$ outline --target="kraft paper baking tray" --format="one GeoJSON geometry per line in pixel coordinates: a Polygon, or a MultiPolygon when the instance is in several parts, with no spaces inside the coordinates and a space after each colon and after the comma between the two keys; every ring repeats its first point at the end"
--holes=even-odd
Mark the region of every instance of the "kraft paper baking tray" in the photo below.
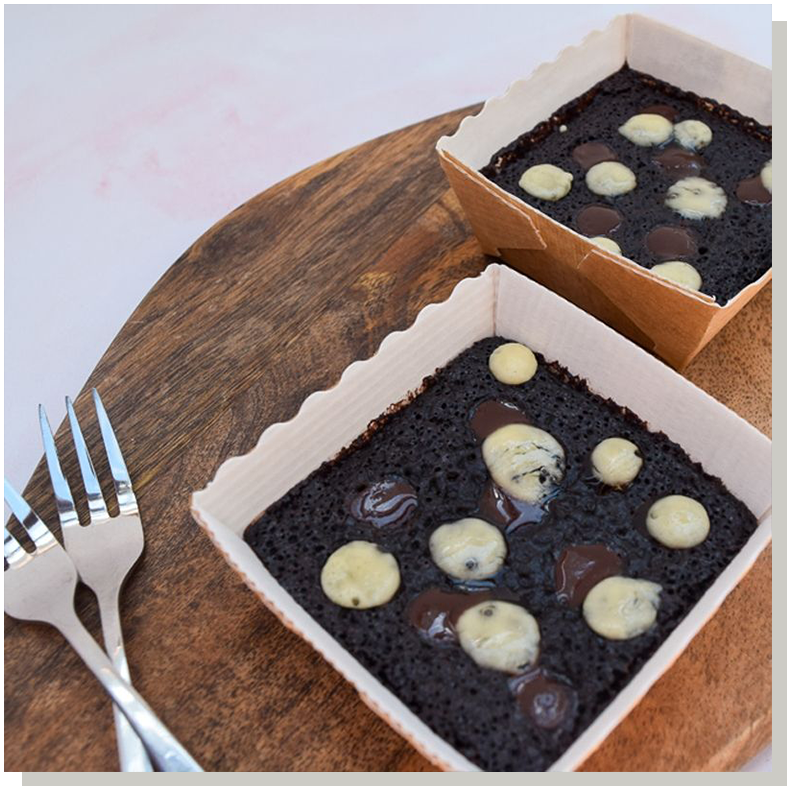
{"type": "Polygon", "coordinates": [[[722,306],[706,295],[679,288],[625,257],[611,253],[504,190],[479,172],[497,151],[550,117],[554,112],[627,64],[631,67],[703,97],[714,98],[764,125],[771,124],[771,71],[699,39],[642,16],[632,14],[615,18],[605,30],[592,32],[578,45],[564,49],[555,61],[541,65],[529,77],[513,84],[503,96],[487,101],[479,114],[465,118],[454,135],[442,137],[436,145],[440,162],[484,251],[506,262],[585,309],[680,370],[771,280],[771,268],[722,306]]]}

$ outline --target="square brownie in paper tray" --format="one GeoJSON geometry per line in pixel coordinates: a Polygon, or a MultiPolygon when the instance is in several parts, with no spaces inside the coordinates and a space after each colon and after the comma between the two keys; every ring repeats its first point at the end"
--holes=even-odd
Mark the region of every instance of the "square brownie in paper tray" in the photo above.
{"type": "Polygon", "coordinates": [[[684,649],[765,548],[771,533],[771,442],[742,419],[625,338],[555,294],[505,266],[491,265],[478,277],[460,281],[447,301],[425,307],[409,330],[389,334],[371,359],[350,365],[334,388],[309,396],[294,419],[268,427],[251,453],[227,460],[207,487],[192,496],[192,514],[232,567],[282,621],[319,651],[357,690],[366,703],[437,766],[450,770],[574,770],[586,759],[684,649]],[[451,580],[432,559],[428,538],[439,523],[480,515],[480,498],[487,475],[470,423],[477,402],[506,401],[564,445],[561,493],[536,517],[503,527],[508,553],[497,579],[473,584],[451,580]],[[428,589],[464,597],[483,592],[536,618],[540,635],[532,682],[521,688],[517,677],[474,661],[463,642],[431,637],[415,623],[414,604],[428,589]],[[556,594],[554,568],[560,553],[582,543],[607,545],[621,555],[624,574],[661,584],[661,605],[650,629],[628,641],[614,641],[589,628],[586,615],[556,594]],[[394,557],[401,579],[394,595],[377,608],[349,608],[334,604],[321,588],[320,572],[333,551],[354,540],[366,540],[394,557]],[[684,491],[707,507],[711,531],[699,546],[680,551],[664,547],[640,527],[644,498],[684,491]],[[585,474],[591,448],[609,432],[637,441],[645,464],[626,490],[604,490],[585,474]],[[414,508],[394,527],[377,529],[353,519],[353,494],[383,477],[405,480],[416,494],[414,508]],[[488,370],[488,356],[505,341],[521,342],[537,354],[538,370],[526,384],[501,385],[488,370]],[[540,686],[561,687],[526,706],[520,701],[540,686]]]}
{"type": "Polygon", "coordinates": [[[771,71],[692,36],[633,13],[619,17],[514,84],[501,96],[488,100],[479,114],[464,118],[456,132],[436,143],[440,162],[482,248],[586,310],[680,370],[771,280],[771,71]],[[620,131],[628,120],[643,117],[655,130],[620,131]],[[534,187],[529,183],[535,173],[559,185],[534,187]],[[769,187],[762,185],[761,172],[769,163],[769,187]],[[615,176],[600,173],[616,169],[628,183],[615,176]]]}

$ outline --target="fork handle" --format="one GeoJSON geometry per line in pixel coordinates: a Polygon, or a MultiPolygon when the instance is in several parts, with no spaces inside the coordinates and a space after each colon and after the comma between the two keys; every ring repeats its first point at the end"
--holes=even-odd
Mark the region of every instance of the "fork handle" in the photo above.
{"type": "Polygon", "coordinates": [[[106,654],[84,627],[78,618],[66,612],[63,618],[53,623],[75,650],[98,680],[116,705],[120,709],[143,743],[154,764],[163,772],[203,772],[201,768],[161,721],[138,693],[118,675],[106,654]]]}
{"type": "MultiPolygon", "coordinates": [[[[121,625],[119,614],[119,591],[108,594],[97,594],[105,649],[115,670],[124,681],[131,684],[129,669],[124,649],[121,625]]],[[[113,708],[118,750],[122,772],[152,772],[153,768],[144,745],[126,718],[120,707],[115,704],[113,708]]]]}

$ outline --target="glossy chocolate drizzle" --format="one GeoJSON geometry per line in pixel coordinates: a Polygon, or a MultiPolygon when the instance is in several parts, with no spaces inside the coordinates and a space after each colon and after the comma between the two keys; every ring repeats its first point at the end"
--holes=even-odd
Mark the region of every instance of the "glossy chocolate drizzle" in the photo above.
{"type": "Polygon", "coordinates": [[[671,176],[678,178],[696,176],[700,175],[705,166],[705,160],[697,154],[676,146],[669,146],[654,156],[652,160],[671,176]]]}
{"type": "Polygon", "coordinates": [[[361,492],[351,501],[349,509],[351,515],[357,520],[368,523],[377,529],[403,524],[413,516],[418,506],[416,491],[410,484],[402,480],[390,478],[375,482],[361,492]]]}
{"type": "Polygon", "coordinates": [[[645,244],[648,250],[656,257],[664,260],[679,259],[694,256],[697,252],[697,244],[693,232],[688,229],[674,226],[660,226],[650,231],[645,238],[645,244]]]}
{"type": "Polygon", "coordinates": [[[599,204],[592,204],[581,209],[576,218],[576,227],[583,235],[592,237],[606,235],[616,230],[624,220],[622,214],[615,208],[599,204]]]}
{"type": "Polygon", "coordinates": [[[573,607],[580,606],[588,593],[601,580],[621,573],[623,565],[621,557],[603,545],[574,545],[566,548],[558,558],[555,569],[555,586],[557,598],[573,607]]]}
{"type": "Polygon", "coordinates": [[[573,149],[572,154],[573,159],[586,171],[596,164],[606,161],[614,161],[618,160],[617,156],[611,148],[602,142],[588,142],[577,146],[573,149]]]}

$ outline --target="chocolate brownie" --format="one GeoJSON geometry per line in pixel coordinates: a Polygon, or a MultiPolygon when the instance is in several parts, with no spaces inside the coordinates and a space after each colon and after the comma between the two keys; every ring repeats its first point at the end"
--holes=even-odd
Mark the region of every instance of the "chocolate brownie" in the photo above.
{"type": "MultiPolygon", "coordinates": [[[[245,540],[284,588],[369,671],[447,742],[484,770],[545,771],[635,675],[747,541],[757,525],[753,513],[663,434],[649,430],[635,414],[591,392],[583,380],[538,354],[539,367],[532,379],[519,386],[499,384],[487,369],[489,355],[505,340],[495,337],[479,341],[431,376],[412,400],[375,421],[355,443],[303,480],[246,529],[245,540]],[[563,480],[540,514],[504,529],[508,550],[504,568],[494,578],[471,585],[449,579],[432,561],[428,539],[439,525],[469,516],[482,517],[481,500],[488,480],[478,436],[487,423],[486,413],[473,425],[474,409],[488,400],[501,400],[556,437],[565,452],[563,480]],[[478,666],[451,638],[425,636],[415,624],[415,602],[429,590],[464,595],[470,590],[514,601],[534,615],[542,635],[536,674],[510,680],[507,674],[478,666]],[[663,586],[656,624],[642,636],[614,642],[592,632],[575,602],[566,602],[564,577],[565,562],[596,561],[603,576],[615,573],[617,564],[589,545],[603,545],[617,555],[627,575],[656,582],[663,586]],[[344,608],[331,602],[321,588],[320,573],[332,551],[353,540],[371,541],[395,557],[401,573],[401,587],[387,604],[367,609],[344,608]],[[683,493],[699,500],[707,511],[712,526],[706,540],[691,549],[669,550],[643,531],[642,514],[656,497],[683,493]],[[588,458],[596,444],[612,435],[635,442],[644,462],[635,480],[624,490],[611,489],[592,476],[588,458]],[[361,513],[369,486],[395,486],[370,505],[373,516],[361,513]],[[531,707],[531,700],[547,689],[552,705],[531,707]],[[375,525],[375,509],[391,514],[393,524],[375,525]],[[416,506],[407,501],[413,489],[416,506]]],[[[517,421],[505,407],[503,423],[517,421]]]]}
{"type": "Polygon", "coordinates": [[[771,156],[771,129],[721,103],[688,92],[625,66],[553,113],[551,117],[497,152],[481,171],[491,181],[557,221],[587,236],[607,235],[619,245],[624,256],[647,268],[675,258],[691,263],[702,275],[702,292],[714,297],[721,306],[771,268],[771,195],[761,184],[759,173],[771,156]],[[617,130],[631,117],[644,112],[661,114],[676,122],[696,119],[708,125],[714,137],[698,154],[683,148],[673,139],[654,147],[637,146],[617,130]],[[668,188],[682,177],[700,176],[724,189],[728,206],[718,219],[684,219],[664,204],[668,188]],[[528,168],[545,162],[573,174],[572,186],[564,198],[556,201],[538,199],[520,188],[519,179],[528,168]],[[636,177],[636,189],[616,197],[601,197],[589,190],[585,178],[589,166],[608,159],[617,160],[631,169],[636,177]],[[654,253],[646,244],[647,233],[660,226],[674,226],[692,231],[695,241],[689,254],[654,253]],[[605,219],[587,217],[587,207],[600,205],[605,219]]]}

